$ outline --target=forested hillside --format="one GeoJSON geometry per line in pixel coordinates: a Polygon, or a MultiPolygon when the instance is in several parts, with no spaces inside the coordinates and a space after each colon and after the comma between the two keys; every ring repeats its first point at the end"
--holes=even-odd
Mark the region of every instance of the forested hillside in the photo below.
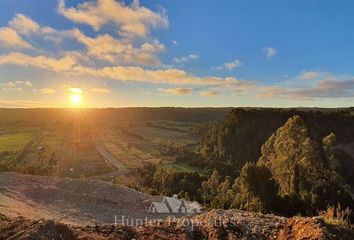
{"type": "Polygon", "coordinates": [[[308,127],[310,137],[314,140],[319,142],[330,133],[334,133],[336,136],[337,143],[347,143],[354,140],[354,109],[332,110],[321,110],[313,111],[309,110],[283,109],[252,109],[238,108],[231,111],[223,120],[218,122],[211,126],[208,130],[203,132],[200,137],[199,153],[203,156],[207,166],[212,166],[222,171],[225,165],[225,170],[231,170],[231,174],[241,169],[246,162],[256,162],[261,155],[261,147],[276,130],[283,125],[291,117],[296,115],[300,116],[308,127]]]}
{"type": "Polygon", "coordinates": [[[180,149],[180,156],[177,161],[193,164],[204,170],[194,177],[195,181],[186,185],[191,173],[177,175],[172,172],[166,171],[161,174],[162,169],[158,167],[154,174],[145,174],[149,179],[149,186],[159,190],[174,189],[176,193],[197,199],[212,208],[234,208],[266,212],[276,212],[281,214],[292,215],[299,213],[307,215],[312,215],[330,206],[353,207],[354,167],[354,157],[352,153],[354,140],[354,109],[341,109],[335,110],[321,109],[317,110],[303,109],[242,109],[233,109],[222,121],[192,129],[194,134],[199,138],[199,144],[180,149]]]}
{"type": "Polygon", "coordinates": [[[293,214],[297,212],[308,213],[313,213],[330,205],[339,205],[353,207],[352,191],[353,183],[354,158],[347,149],[353,148],[354,130],[354,114],[353,109],[349,109],[337,111],[314,111],[263,109],[235,109],[222,121],[212,126],[202,138],[198,149],[201,156],[200,161],[204,161],[205,167],[215,170],[209,179],[201,185],[202,198],[208,196],[206,200],[212,207],[240,208],[249,210],[266,211],[273,211],[288,214],[293,214]],[[214,187],[218,190],[213,192],[214,187]]]}

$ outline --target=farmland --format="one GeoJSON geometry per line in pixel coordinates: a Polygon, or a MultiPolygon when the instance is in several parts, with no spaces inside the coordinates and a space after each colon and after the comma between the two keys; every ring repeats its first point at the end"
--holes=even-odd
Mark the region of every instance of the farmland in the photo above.
{"type": "MultiPolygon", "coordinates": [[[[190,133],[190,129],[206,121],[215,120],[208,115],[203,115],[203,111],[197,109],[193,110],[169,109],[113,109],[101,110],[65,109],[61,110],[49,109],[35,109],[31,110],[19,109],[0,110],[1,115],[0,122],[0,170],[11,171],[34,174],[68,177],[92,177],[110,180],[116,179],[120,182],[128,181],[132,172],[148,163],[161,163],[176,171],[198,171],[198,169],[175,162],[176,156],[174,149],[188,145],[195,145],[195,140],[190,133]]],[[[227,112],[217,110],[214,119],[227,112]]]]}
{"type": "Polygon", "coordinates": [[[5,169],[15,165],[19,160],[23,154],[23,153],[32,140],[34,136],[34,132],[24,131],[22,132],[9,132],[0,134],[0,166],[5,169]]]}
{"type": "Polygon", "coordinates": [[[15,152],[19,151],[25,147],[31,140],[33,135],[32,133],[6,133],[0,136],[0,152],[7,151],[15,152]]]}

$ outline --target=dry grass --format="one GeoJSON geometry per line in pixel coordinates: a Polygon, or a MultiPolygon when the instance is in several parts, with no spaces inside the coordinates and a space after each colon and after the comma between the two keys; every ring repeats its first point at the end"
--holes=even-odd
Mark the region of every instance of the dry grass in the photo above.
{"type": "Polygon", "coordinates": [[[339,203],[337,207],[333,206],[330,206],[324,211],[319,212],[319,216],[328,224],[333,225],[345,227],[351,227],[351,224],[349,218],[351,216],[352,212],[352,210],[347,207],[348,208],[342,209],[339,203]]]}

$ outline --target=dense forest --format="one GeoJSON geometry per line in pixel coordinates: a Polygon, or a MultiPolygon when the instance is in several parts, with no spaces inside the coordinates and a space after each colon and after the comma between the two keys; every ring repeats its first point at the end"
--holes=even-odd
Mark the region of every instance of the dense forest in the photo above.
{"type": "Polygon", "coordinates": [[[196,199],[211,208],[233,208],[290,215],[298,214],[311,215],[330,206],[339,205],[353,209],[354,165],[354,157],[352,153],[354,146],[354,109],[325,110],[301,109],[247,109],[239,108],[231,111],[224,119],[212,124],[202,125],[190,132],[200,140],[196,146],[187,146],[179,150],[179,156],[176,161],[188,162],[205,170],[199,173],[177,173],[164,168],[158,165],[151,165],[140,169],[142,180],[141,185],[161,194],[169,194],[178,193],[183,197],[196,199]]]}

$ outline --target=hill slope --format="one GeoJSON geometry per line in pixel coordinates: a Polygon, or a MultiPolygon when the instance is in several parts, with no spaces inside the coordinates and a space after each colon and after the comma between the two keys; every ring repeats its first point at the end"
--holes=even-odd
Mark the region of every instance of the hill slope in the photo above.
{"type": "Polygon", "coordinates": [[[10,217],[21,216],[33,219],[45,218],[77,225],[85,224],[114,223],[114,215],[122,215],[133,218],[145,216],[150,203],[158,198],[141,193],[129,188],[96,180],[85,180],[65,178],[46,177],[6,172],[0,173],[0,212],[10,217]]]}
{"type": "MultiPolygon", "coordinates": [[[[147,224],[133,227],[129,222],[127,226],[108,224],[114,222],[114,215],[124,215],[130,218],[141,218],[147,215],[147,208],[153,200],[160,200],[160,198],[147,195],[128,188],[95,180],[86,180],[63,178],[44,177],[14,173],[0,173],[0,239],[103,239],[225,239],[277,239],[281,240],[300,239],[354,239],[354,231],[336,226],[327,225],[319,218],[289,218],[281,217],[270,214],[262,214],[236,210],[214,210],[193,216],[187,216],[170,220],[166,219],[160,222],[151,222],[147,224]]],[[[153,214],[147,217],[153,218],[153,214]]]]}

